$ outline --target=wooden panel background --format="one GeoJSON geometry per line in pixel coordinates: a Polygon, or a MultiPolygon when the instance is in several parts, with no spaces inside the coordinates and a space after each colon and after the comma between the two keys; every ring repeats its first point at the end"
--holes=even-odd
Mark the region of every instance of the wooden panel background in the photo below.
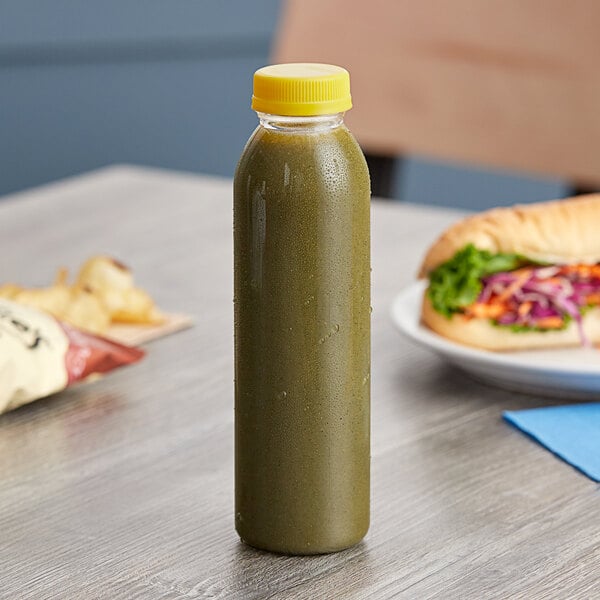
{"type": "Polygon", "coordinates": [[[348,114],[348,123],[368,151],[386,154],[413,153],[566,177],[579,182],[600,183],[600,74],[597,63],[600,56],[600,3],[589,0],[487,0],[417,0],[370,0],[288,0],[274,54],[276,61],[323,61],[345,65],[351,72],[355,109],[348,114]]]}

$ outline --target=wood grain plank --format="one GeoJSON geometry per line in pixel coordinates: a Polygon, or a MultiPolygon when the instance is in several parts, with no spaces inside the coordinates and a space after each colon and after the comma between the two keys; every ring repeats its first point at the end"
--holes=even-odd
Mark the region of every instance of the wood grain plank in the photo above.
{"type": "Polygon", "coordinates": [[[28,284],[43,283],[56,264],[77,265],[89,254],[108,250],[128,262],[161,305],[194,315],[196,327],[152,343],[145,361],[89,385],[80,387],[0,416],[0,597],[28,599],[265,599],[508,598],[591,598],[600,583],[600,507],[596,485],[500,421],[500,411],[550,404],[554,401],[505,392],[474,383],[426,351],[409,344],[394,331],[387,311],[395,292],[413,279],[420,257],[432,238],[459,214],[451,211],[373,202],[373,473],[371,530],[363,544],[336,555],[288,558],[254,550],[239,543],[233,528],[233,426],[231,192],[230,181],[145,169],[118,167],[21,194],[0,204],[1,275],[28,284]]]}
{"type": "Polygon", "coordinates": [[[351,71],[354,107],[347,117],[349,126],[370,153],[392,155],[414,153],[446,159],[553,175],[598,184],[600,180],[600,117],[596,107],[600,101],[600,76],[596,64],[600,49],[596,25],[600,18],[600,5],[592,0],[579,0],[567,3],[556,0],[512,0],[398,1],[376,0],[366,3],[337,0],[290,0],[283,15],[273,60],[280,62],[307,61],[340,63],[351,71]]]}

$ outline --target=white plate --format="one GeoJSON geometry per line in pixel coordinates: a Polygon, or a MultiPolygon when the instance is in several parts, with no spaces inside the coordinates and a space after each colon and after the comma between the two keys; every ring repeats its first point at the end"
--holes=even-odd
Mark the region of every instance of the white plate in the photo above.
{"type": "Polygon", "coordinates": [[[479,380],[504,388],[521,392],[573,398],[600,398],[600,349],[578,348],[497,353],[460,345],[440,336],[422,325],[420,321],[421,299],[427,282],[419,281],[411,285],[399,294],[394,300],[391,311],[392,319],[401,332],[412,340],[444,357],[447,361],[465,371],[479,380]]]}

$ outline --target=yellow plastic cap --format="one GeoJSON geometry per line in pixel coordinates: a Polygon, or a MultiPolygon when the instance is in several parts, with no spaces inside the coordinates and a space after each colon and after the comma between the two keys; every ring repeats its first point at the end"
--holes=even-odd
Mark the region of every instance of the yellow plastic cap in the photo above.
{"type": "Polygon", "coordinates": [[[348,71],[339,66],[315,63],[290,63],[264,67],[254,72],[252,109],[258,112],[286,116],[312,116],[333,114],[349,110],[352,106],[350,90],[350,80],[348,71]]]}

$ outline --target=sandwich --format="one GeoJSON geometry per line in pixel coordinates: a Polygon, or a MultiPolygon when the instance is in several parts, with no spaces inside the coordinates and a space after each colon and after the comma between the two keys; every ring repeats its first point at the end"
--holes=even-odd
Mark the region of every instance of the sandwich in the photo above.
{"type": "Polygon", "coordinates": [[[591,194],[570,199],[506,208],[498,208],[466,218],[447,229],[428,250],[418,275],[429,280],[423,297],[421,317],[424,324],[437,333],[458,343],[489,350],[501,351],[589,345],[600,342],[600,194],[591,194]]]}

